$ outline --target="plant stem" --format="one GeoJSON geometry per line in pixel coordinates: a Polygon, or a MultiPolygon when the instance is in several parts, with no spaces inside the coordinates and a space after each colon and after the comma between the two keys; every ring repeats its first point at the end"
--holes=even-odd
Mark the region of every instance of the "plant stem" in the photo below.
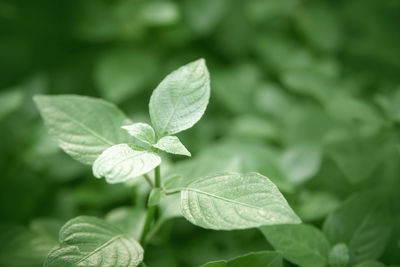
{"type": "MultiPolygon", "coordinates": [[[[152,223],[154,219],[155,213],[157,209],[157,206],[152,206],[148,208],[144,226],[140,237],[140,244],[144,247],[146,243],[147,234],[149,233],[152,223]]],[[[154,172],[155,176],[155,183],[154,188],[160,188],[161,186],[160,166],[159,166],[157,167],[156,167],[154,172]]]]}
{"type": "Polygon", "coordinates": [[[143,175],[145,179],[148,183],[152,189],[154,187],[153,183],[149,176],[146,174],[143,175]]]}

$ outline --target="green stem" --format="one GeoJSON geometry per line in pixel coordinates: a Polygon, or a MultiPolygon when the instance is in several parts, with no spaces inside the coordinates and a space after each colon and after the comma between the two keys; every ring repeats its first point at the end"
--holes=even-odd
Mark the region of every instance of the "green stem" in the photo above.
{"type": "MultiPolygon", "coordinates": [[[[146,239],[151,227],[152,223],[154,219],[157,208],[157,206],[152,206],[148,208],[144,226],[141,235],[140,240],[140,244],[144,247],[146,243],[146,239]]],[[[154,172],[155,176],[155,183],[154,188],[160,188],[161,186],[160,166],[159,166],[157,167],[156,167],[154,172]]]]}
{"type": "Polygon", "coordinates": [[[153,183],[149,176],[146,174],[143,175],[145,179],[148,183],[152,189],[154,187],[153,183]]]}

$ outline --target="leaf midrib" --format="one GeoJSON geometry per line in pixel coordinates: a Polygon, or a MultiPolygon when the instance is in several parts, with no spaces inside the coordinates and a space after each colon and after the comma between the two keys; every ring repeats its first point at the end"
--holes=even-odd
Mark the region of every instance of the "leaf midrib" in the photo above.
{"type": "Polygon", "coordinates": [[[88,127],[84,124],[74,118],[67,113],[61,110],[58,111],[68,118],[85,130],[102,141],[106,143],[111,146],[116,144],[116,143],[111,141],[104,137],[96,133],[95,131],[88,127]]]}
{"type": "Polygon", "coordinates": [[[235,204],[244,206],[255,209],[262,209],[261,207],[255,206],[242,202],[220,196],[207,192],[197,189],[188,187],[183,189],[183,190],[190,191],[201,194],[211,197],[228,202],[235,204]]]}
{"type": "Polygon", "coordinates": [[[90,257],[102,249],[108,246],[108,245],[121,238],[125,236],[123,235],[117,235],[107,241],[91,252],[77,262],[76,261],[75,266],[79,266],[77,265],[90,257]]]}

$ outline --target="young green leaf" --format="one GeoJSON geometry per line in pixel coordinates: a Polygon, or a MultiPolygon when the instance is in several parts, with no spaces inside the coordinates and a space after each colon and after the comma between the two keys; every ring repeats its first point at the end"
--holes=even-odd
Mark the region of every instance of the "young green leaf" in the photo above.
{"type": "Polygon", "coordinates": [[[310,267],[318,267],[327,266],[328,260],[328,254],[330,249],[330,245],[324,234],[318,229],[310,225],[301,224],[299,225],[282,225],[264,226],[260,228],[262,232],[274,248],[282,253],[284,258],[299,266],[310,267]]]}
{"type": "Polygon", "coordinates": [[[119,144],[111,147],[104,151],[96,160],[93,165],[93,173],[95,177],[100,178],[104,177],[108,183],[117,183],[124,182],[128,180],[142,175],[150,171],[161,164],[161,159],[157,154],[145,150],[139,151],[134,150],[126,144],[119,144]]]}
{"type": "Polygon", "coordinates": [[[145,123],[134,123],[134,124],[123,126],[121,127],[125,130],[131,135],[136,138],[145,143],[151,145],[155,143],[155,133],[152,127],[149,125],[145,123]]]}
{"type": "Polygon", "coordinates": [[[153,92],[150,100],[149,109],[151,120],[157,132],[161,136],[171,135],[192,127],[202,116],[207,106],[210,95],[210,85],[209,74],[204,59],[200,59],[184,66],[176,70],[167,76],[157,87],[153,92]]]}
{"type": "Polygon", "coordinates": [[[101,153],[109,147],[120,143],[129,142],[130,136],[123,130],[120,127],[125,124],[129,123],[129,119],[114,105],[102,100],[89,97],[72,95],[66,95],[52,96],[40,95],[33,98],[48,128],[50,133],[56,140],[61,148],[67,153],[75,159],[85,164],[91,165],[101,153]]]}
{"type": "Polygon", "coordinates": [[[349,255],[349,250],[346,244],[342,243],[338,243],[340,244],[336,244],[331,250],[329,254],[329,266],[334,267],[346,267],[349,261],[350,256],[349,255]]]}
{"type": "Polygon", "coordinates": [[[252,267],[282,267],[282,257],[280,253],[271,251],[263,251],[261,252],[252,252],[235,258],[227,261],[225,260],[210,262],[201,266],[202,267],[241,267],[245,266],[252,267]]]}
{"type": "Polygon", "coordinates": [[[224,173],[216,174],[195,180],[181,191],[181,209],[185,218],[194,224],[201,227],[218,230],[244,229],[258,227],[263,225],[300,223],[300,220],[290,207],[285,199],[274,184],[266,177],[256,173],[224,173]]]}
{"type": "Polygon", "coordinates": [[[174,136],[165,136],[158,140],[158,141],[154,146],[153,144],[154,147],[169,153],[174,154],[189,156],[190,158],[191,154],[181,142],[178,137],[174,136]]]}
{"type": "Polygon", "coordinates": [[[391,231],[390,211],[386,202],[381,199],[375,192],[365,192],[354,195],[347,200],[333,213],[328,216],[324,224],[323,229],[332,244],[343,243],[347,244],[350,252],[350,263],[353,264],[366,260],[378,259],[382,254],[389,240],[391,231]]]}
{"type": "Polygon", "coordinates": [[[112,267],[116,266],[123,267],[131,267],[139,265],[143,259],[143,249],[135,240],[126,236],[117,228],[103,220],[94,217],[84,216],[79,216],[67,222],[61,229],[59,234],[60,244],[59,246],[50,251],[44,264],[45,267],[91,266],[106,267],[112,267]]]}
{"type": "Polygon", "coordinates": [[[148,207],[155,206],[159,205],[162,197],[163,197],[163,193],[161,188],[153,188],[150,193],[148,201],[148,207]]]}
{"type": "Polygon", "coordinates": [[[111,224],[116,226],[129,236],[137,240],[139,239],[145,222],[146,216],[146,210],[141,208],[123,207],[119,207],[112,210],[106,215],[105,220],[111,224]]]}

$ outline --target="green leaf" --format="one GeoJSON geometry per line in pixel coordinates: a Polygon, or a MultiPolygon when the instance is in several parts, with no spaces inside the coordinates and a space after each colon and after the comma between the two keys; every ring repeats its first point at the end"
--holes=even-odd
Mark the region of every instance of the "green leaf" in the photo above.
{"type": "Polygon", "coordinates": [[[148,202],[148,206],[157,206],[160,202],[163,195],[163,192],[161,188],[153,188],[150,193],[148,202]]]}
{"type": "Polygon", "coordinates": [[[328,262],[328,254],[330,249],[330,245],[324,234],[318,229],[310,225],[301,224],[299,225],[284,225],[264,226],[260,228],[263,233],[274,248],[282,253],[284,258],[299,266],[312,267],[326,266],[328,262]]]}
{"type": "Polygon", "coordinates": [[[105,101],[98,99],[84,96],[70,95],[48,96],[44,95],[34,96],[34,100],[48,128],[50,133],[56,140],[61,148],[67,153],[75,159],[85,164],[91,165],[102,152],[111,146],[121,143],[127,142],[131,139],[128,134],[120,128],[123,125],[129,123],[129,119],[114,105],[105,101]]]}
{"type": "Polygon", "coordinates": [[[125,130],[131,135],[136,138],[145,143],[151,145],[155,143],[155,133],[152,127],[149,125],[145,123],[134,123],[134,124],[123,126],[121,127],[125,130]]]}
{"type": "Polygon", "coordinates": [[[185,218],[196,225],[205,228],[219,230],[244,229],[257,227],[262,225],[300,223],[300,220],[290,207],[285,199],[274,184],[266,177],[256,173],[250,173],[244,174],[227,172],[204,177],[194,181],[181,191],[181,209],[185,218]]]}
{"type": "Polygon", "coordinates": [[[129,236],[137,240],[140,239],[141,232],[143,228],[145,221],[146,215],[146,211],[145,209],[126,207],[118,207],[118,208],[111,210],[106,216],[105,220],[111,224],[116,226],[129,236]]]}
{"type": "Polygon", "coordinates": [[[202,267],[241,267],[245,266],[252,267],[282,267],[282,258],[281,254],[276,252],[270,251],[264,251],[260,252],[252,252],[242,256],[237,257],[233,259],[227,261],[225,260],[210,262],[201,266],[202,267]]]}
{"type": "Polygon", "coordinates": [[[136,47],[129,47],[128,49],[124,48],[119,48],[108,51],[105,54],[101,55],[95,69],[95,80],[102,96],[109,100],[117,103],[123,101],[132,96],[136,95],[147,88],[146,87],[153,78],[154,73],[157,68],[157,62],[155,54],[143,49],[136,47]]]}
{"type": "Polygon", "coordinates": [[[126,236],[117,228],[102,220],[94,217],[84,216],[80,216],[67,222],[60,230],[59,238],[61,244],[50,252],[44,264],[45,267],[89,266],[108,267],[118,266],[121,267],[131,267],[139,265],[142,261],[143,257],[143,250],[139,244],[133,239],[126,236]]]}
{"type": "Polygon", "coordinates": [[[157,154],[145,150],[139,151],[133,150],[128,144],[119,144],[111,147],[104,151],[96,160],[93,165],[93,173],[95,177],[100,178],[104,177],[108,183],[117,183],[124,182],[128,180],[142,175],[150,171],[161,164],[161,159],[157,154]]]}
{"type": "Polygon", "coordinates": [[[331,250],[329,254],[329,266],[332,267],[346,267],[349,261],[350,256],[349,254],[349,250],[346,244],[342,243],[339,243],[334,246],[331,250]]]}
{"type": "Polygon", "coordinates": [[[385,267],[385,265],[380,262],[371,260],[367,261],[365,261],[360,263],[355,266],[356,267],[385,267]]]}
{"type": "Polygon", "coordinates": [[[0,225],[0,266],[15,267],[33,267],[42,266],[44,260],[49,250],[57,245],[57,240],[53,239],[46,234],[43,234],[27,228],[13,225],[0,225]]]}
{"type": "Polygon", "coordinates": [[[22,90],[18,88],[14,88],[0,93],[0,120],[7,116],[9,114],[16,110],[22,103],[24,96],[24,94],[22,90]]]}
{"type": "Polygon", "coordinates": [[[333,213],[328,216],[324,224],[323,229],[332,244],[343,243],[347,244],[350,252],[350,263],[353,264],[366,260],[378,259],[382,254],[389,240],[391,232],[390,211],[387,203],[379,198],[378,194],[371,192],[365,192],[354,195],[347,200],[333,213]]]}
{"type": "Polygon", "coordinates": [[[158,140],[158,141],[154,146],[153,144],[154,147],[169,153],[174,154],[189,156],[190,158],[191,154],[181,142],[178,137],[174,136],[165,136],[158,140]]]}
{"type": "Polygon", "coordinates": [[[199,59],[176,70],[167,76],[157,87],[153,92],[150,100],[149,109],[152,122],[157,132],[161,136],[169,135],[177,133],[192,127],[202,116],[207,106],[210,95],[210,85],[209,74],[204,59],[199,59]]]}
{"type": "Polygon", "coordinates": [[[322,151],[318,146],[314,145],[298,145],[289,149],[284,152],[280,164],[281,169],[287,178],[287,179],[296,184],[299,184],[304,182],[316,175],[319,171],[322,159],[322,151]]]}

